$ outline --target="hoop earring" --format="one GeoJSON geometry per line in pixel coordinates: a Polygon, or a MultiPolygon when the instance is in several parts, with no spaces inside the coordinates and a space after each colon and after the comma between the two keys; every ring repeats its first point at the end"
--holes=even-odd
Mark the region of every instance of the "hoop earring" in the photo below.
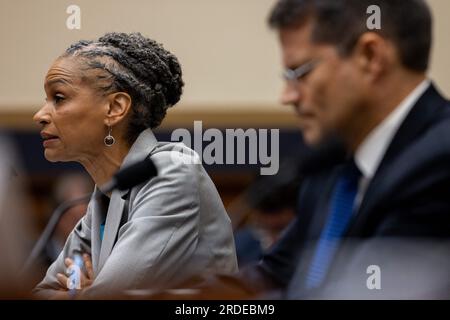
{"type": "Polygon", "coordinates": [[[109,130],[108,134],[104,139],[104,143],[107,147],[111,147],[115,142],[115,138],[111,135],[112,129],[111,125],[110,127],[109,125],[109,130]]]}

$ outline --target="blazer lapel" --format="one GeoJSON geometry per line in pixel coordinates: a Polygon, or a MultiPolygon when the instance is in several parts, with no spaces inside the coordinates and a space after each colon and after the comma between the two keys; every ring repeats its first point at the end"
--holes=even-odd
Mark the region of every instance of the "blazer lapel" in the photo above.
{"type": "MultiPolygon", "coordinates": [[[[123,200],[119,191],[113,191],[109,205],[106,220],[103,239],[101,242],[101,246],[99,258],[98,269],[100,271],[104,264],[107,258],[110,254],[115,243],[121,220],[124,208],[125,200],[123,200]]],[[[97,230],[97,234],[99,234],[99,230],[97,230]]]]}
{"type": "MultiPolygon", "coordinates": [[[[109,205],[107,212],[103,239],[101,242],[101,247],[99,255],[97,271],[100,271],[110,254],[115,244],[125,207],[126,200],[124,199],[131,190],[115,190],[112,193],[109,205]]],[[[141,161],[148,157],[157,145],[157,141],[150,128],[141,133],[133,144],[129,152],[125,158],[120,168],[121,169],[139,161],[141,161]]],[[[100,243],[99,233],[100,221],[93,231],[100,243]]]]}
{"type": "Polygon", "coordinates": [[[92,207],[89,208],[92,210],[91,243],[91,255],[94,272],[97,274],[101,243],[99,233],[100,225],[103,219],[103,210],[101,205],[99,195],[100,197],[100,192],[96,187],[92,196],[92,207]]]}
{"type": "Polygon", "coordinates": [[[438,119],[447,101],[438,93],[433,84],[431,84],[410,112],[394,137],[386,152],[381,163],[367,189],[356,218],[353,222],[349,230],[349,235],[358,234],[359,227],[363,224],[371,211],[380,200],[388,189],[390,184],[395,183],[395,181],[389,181],[389,177],[388,173],[395,158],[417,138],[422,133],[433,123],[438,119]]]}

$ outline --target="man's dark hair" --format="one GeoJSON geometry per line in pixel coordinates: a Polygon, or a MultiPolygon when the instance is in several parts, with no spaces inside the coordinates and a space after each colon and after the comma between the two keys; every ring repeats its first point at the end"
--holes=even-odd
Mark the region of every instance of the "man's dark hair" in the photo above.
{"type": "Polygon", "coordinates": [[[312,36],[312,40],[317,43],[326,43],[335,45],[342,56],[350,54],[361,34],[368,31],[366,23],[370,16],[367,12],[367,8],[372,5],[377,5],[381,10],[381,30],[372,30],[391,40],[397,47],[402,64],[409,69],[422,72],[428,69],[432,38],[432,19],[430,10],[424,0],[279,0],[272,10],[269,19],[270,26],[277,29],[282,29],[299,27],[311,20],[314,24],[312,36]]]}
{"type": "Polygon", "coordinates": [[[81,57],[85,67],[82,80],[87,81],[105,94],[122,91],[130,95],[132,102],[132,110],[127,135],[128,142],[132,143],[144,129],[157,127],[165,117],[167,109],[177,103],[180,99],[184,83],[182,79],[182,70],[177,58],[158,43],[153,40],[146,38],[139,33],[108,33],[94,41],[80,41],[70,46],[63,56],[74,56],[81,57]],[[85,73],[92,70],[97,70],[94,77],[90,77],[85,73]]]}

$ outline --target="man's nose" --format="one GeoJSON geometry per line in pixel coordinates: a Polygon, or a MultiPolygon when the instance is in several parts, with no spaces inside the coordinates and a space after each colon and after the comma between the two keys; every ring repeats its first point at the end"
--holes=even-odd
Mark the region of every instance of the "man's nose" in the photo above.
{"type": "Polygon", "coordinates": [[[296,85],[292,83],[288,82],[289,83],[286,83],[282,93],[281,96],[281,103],[284,105],[297,105],[301,97],[301,94],[296,85]]]}

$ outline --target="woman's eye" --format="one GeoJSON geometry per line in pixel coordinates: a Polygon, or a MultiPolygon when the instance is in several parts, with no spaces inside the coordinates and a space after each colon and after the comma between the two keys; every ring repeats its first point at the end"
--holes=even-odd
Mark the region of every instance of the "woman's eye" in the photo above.
{"type": "Polygon", "coordinates": [[[57,104],[65,99],[65,97],[61,94],[58,94],[54,95],[54,100],[55,104],[57,104]]]}

